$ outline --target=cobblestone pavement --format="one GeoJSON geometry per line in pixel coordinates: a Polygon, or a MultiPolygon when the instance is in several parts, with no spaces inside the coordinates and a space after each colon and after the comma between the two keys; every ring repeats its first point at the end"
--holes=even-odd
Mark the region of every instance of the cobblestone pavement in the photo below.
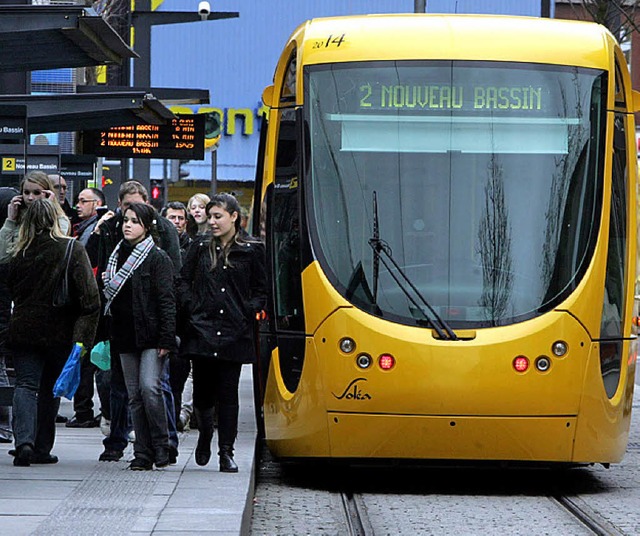
{"type": "Polygon", "coordinates": [[[568,496],[575,505],[596,515],[608,535],[640,535],[640,395],[636,395],[633,410],[629,447],[623,461],[608,468],[597,466],[561,471],[543,469],[443,468],[398,467],[392,468],[353,467],[349,468],[321,464],[308,466],[288,465],[283,466],[271,460],[266,449],[260,462],[254,502],[251,535],[343,535],[347,533],[346,517],[339,490],[347,489],[359,495],[368,534],[453,534],[457,536],[530,535],[576,536],[592,533],[555,500],[554,496],[568,496]]]}

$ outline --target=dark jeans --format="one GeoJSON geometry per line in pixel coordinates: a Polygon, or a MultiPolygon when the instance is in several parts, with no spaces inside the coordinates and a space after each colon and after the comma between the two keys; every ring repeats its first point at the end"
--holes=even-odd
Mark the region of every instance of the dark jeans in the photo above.
{"type": "Polygon", "coordinates": [[[59,398],[53,398],[53,387],[66,361],[70,350],[62,351],[54,349],[42,350],[15,350],[14,357],[14,365],[16,373],[16,382],[13,403],[13,430],[16,448],[26,444],[32,445],[36,454],[48,455],[55,444],[55,422],[60,402],[59,398]]]}
{"type": "Polygon", "coordinates": [[[101,405],[101,413],[106,419],[110,419],[109,410],[109,389],[105,390],[102,383],[98,381],[98,375],[102,373],[100,369],[90,361],[90,352],[88,352],[82,357],[81,364],[81,372],[80,383],[73,399],[73,404],[75,416],[77,420],[82,422],[94,419],[93,403],[94,389],[94,377],[96,378],[97,390],[101,405]]]}
{"type": "MultiPolygon", "coordinates": [[[[12,428],[11,424],[12,416],[12,410],[11,406],[0,406],[0,439],[11,440],[12,438],[12,428]]],[[[6,387],[10,386],[9,379],[6,370],[5,356],[0,351],[0,387],[6,387]]]]}
{"type": "Polygon", "coordinates": [[[218,412],[218,446],[224,445],[233,446],[237,435],[239,408],[239,398],[238,394],[239,382],[242,364],[234,362],[207,358],[194,358],[192,371],[193,381],[193,394],[194,408],[200,411],[212,410],[217,402],[218,412]]]}
{"type": "Polygon", "coordinates": [[[128,443],[128,435],[132,428],[128,407],[128,397],[122,369],[121,361],[114,344],[112,342],[111,347],[110,401],[110,435],[103,440],[104,449],[123,451],[126,447],[128,443]]]}
{"type": "Polygon", "coordinates": [[[173,353],[170,357],[170,382],[174,400],[175,416],[179,418],[182,406],[182,394],[190,371],[191,365],[189,360],[180,358],[173,353]]]}
{"type": "Polygon", "coordinates": [[[169,358],[165,358],[161,378],[161,386],[165,409],[167,421],[169,440],[169,445],[173,448],[177,450],[179,445],[179,441],[177,432],[175,406],[173,394],[171,387],[170,372],[170,365],[169,358]]]}
{"type": "Polygon", "coordinates": [[[105,370],[97,369],[95,377],[95,381],[101,406],[100,411],[105,419],[109,421],[111,420],[110,405],[111,375],[111,370],[105,370]]]}

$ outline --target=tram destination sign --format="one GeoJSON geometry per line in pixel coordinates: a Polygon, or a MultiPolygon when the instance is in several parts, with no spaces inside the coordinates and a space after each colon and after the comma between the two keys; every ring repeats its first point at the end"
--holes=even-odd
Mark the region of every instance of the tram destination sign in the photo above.
{"type": "Polygon", "coordinates": [[[83,131],[83,153],[112,158],[145,158],[199,160],[204,160],[204,134],[205,116],[201,114],[179,114],[176,118],[166,125],[138,125],[118,127],[114,127],[104,130],[83,131]]]}

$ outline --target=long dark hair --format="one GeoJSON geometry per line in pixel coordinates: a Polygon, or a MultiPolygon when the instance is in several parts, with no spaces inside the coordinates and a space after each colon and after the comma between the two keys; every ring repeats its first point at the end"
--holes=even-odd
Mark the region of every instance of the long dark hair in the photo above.
{"type": "Polygon", "coordinates": [[[235,196],[227,193],[217,193],[212,196],[210,201],[206,206],[205,212],[209,217],[209,211],[214,207],[222,208],[230,214],[237,213],[237,217],[234,223],[235,231],[234,237],[219,251],[216,249],[219,244],[218,240],[211,238],[209,249],[211,260],[212,270],[216,267],[218,262],[222,261],[224,266],[230,266],[228,255],[229,251],[233,244],[242,244],[253,241],[250,237],[241,231],[241,207],[235,196]]]}

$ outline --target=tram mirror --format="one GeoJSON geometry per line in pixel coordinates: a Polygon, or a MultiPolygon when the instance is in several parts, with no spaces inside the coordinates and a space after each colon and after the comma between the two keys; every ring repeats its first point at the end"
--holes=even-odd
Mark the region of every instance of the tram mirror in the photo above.
{"type": "Polygon", "coordinates": [[[271,85],[265,88],[262,94],[262,100],[263,104],[269,107],[273,107],[272,106],[274,87],[275,86],[271,85]]]}
{"type": "Polygon", "coordinates": [[[634,90],[632,91],[633,95],[633,107],[632,111],[635,112],[640,112],[640,91],[634,90]]]}

